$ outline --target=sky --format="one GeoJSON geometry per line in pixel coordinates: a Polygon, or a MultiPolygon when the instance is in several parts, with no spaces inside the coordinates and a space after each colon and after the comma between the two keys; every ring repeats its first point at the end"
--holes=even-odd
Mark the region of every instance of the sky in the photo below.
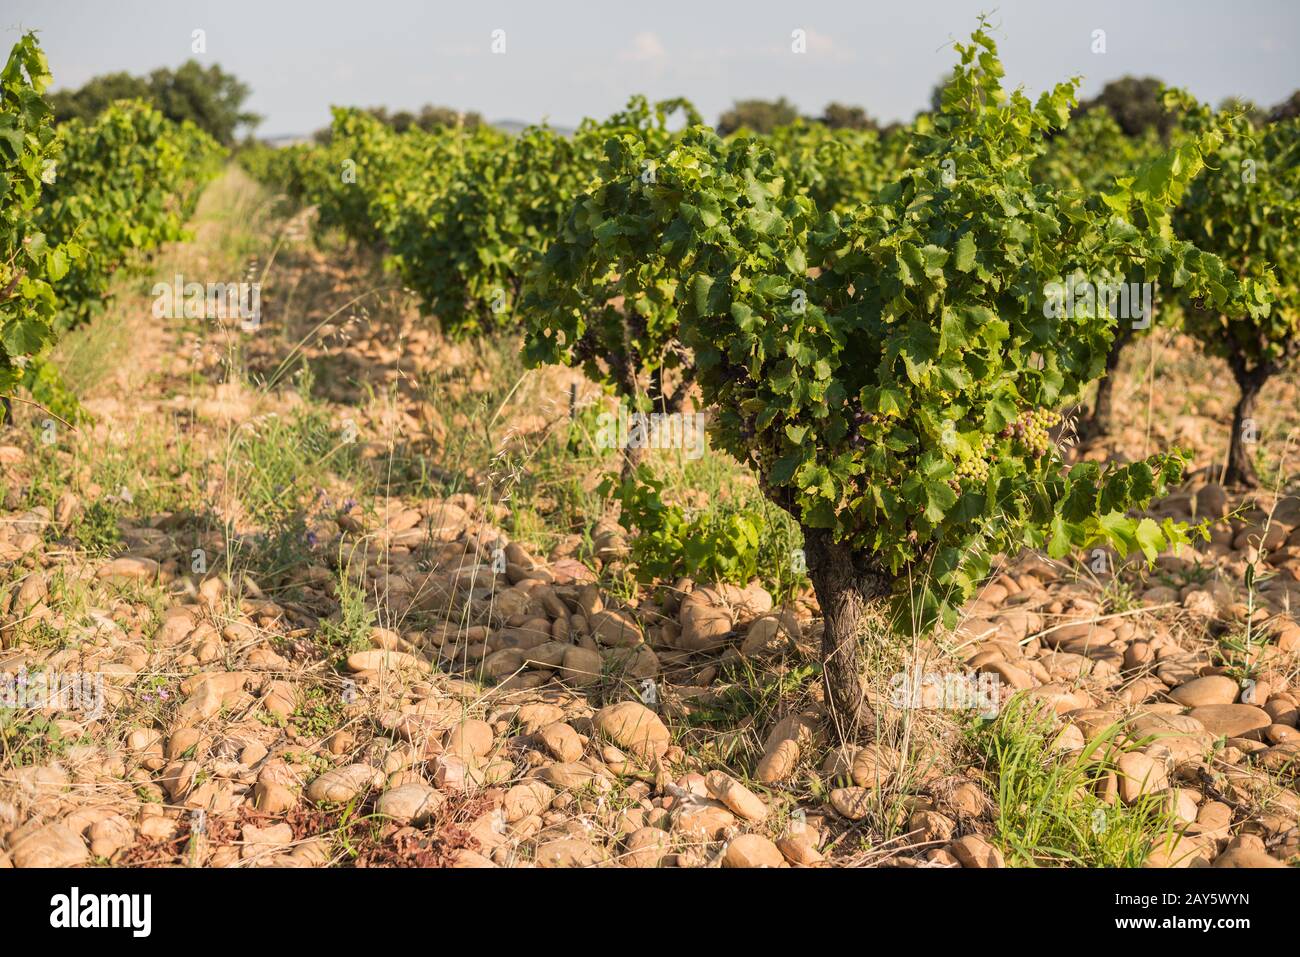
{"type": "Polygon", "coordinates": [[[6,0],[0,12],[0,39],[7,48],[22,30],[38,30],[55,78],[55,88],[76,87],[94,75],[123,70],[137,74],[194,59],[218,63],[253,87],[248,108],[264,116],[260,136],[306,134],[327,124],[330,104],[414,109],[427,102],[480,112],[489,120],[549,121],[563,127],[616,111],[636,92],[655,99],[685,95],[712,121],[736,99],[785,96],[810,115],[832,100],[861,105],[880,121],[907,120],[928,103],[931,88],[953,65],[950,43],[969,34],[982,10],[991,14],[1010,86],[1023,85],[1031,95],[1071,75],[1083,76],[1083,96],[1123,74],[1153,75],[1215,104],[1231,94],[1272,106],[1300,86],[1300,3],[1295,0],[1128,0],[967,2],[963,0],[850,1],[603,0],[481,0],[475,3],[404,0],[280,0],[200,2],[174,0],[6,0]],[[203,29],[206,52],[192,53],[194,31],[203,29]],[[793,52],[795,30],[803,31],[806,51],[793,52]],[[1104,31],[1104,52],[1095,52],[1097,31],[1104,31]]]}

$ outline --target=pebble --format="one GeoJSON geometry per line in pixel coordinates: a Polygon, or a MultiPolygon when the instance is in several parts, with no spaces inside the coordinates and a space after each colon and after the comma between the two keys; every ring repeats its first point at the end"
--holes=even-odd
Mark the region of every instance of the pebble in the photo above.
{"type": "Polygon", "coordinates": [[[1147,755],[1139,752],[1127,752],[1119,756],[1116,765],[1119,777],[1118,784],[1119,797],[1126,804],[1132,804],[1142,796],[1164,790],[1169,786],[1168,773],[1163,762],[1158,761],[1147,755]]]}
{"type": "Polygon", "coordinates": [[[647,826],[636,829],[628,835],[624,842],[625,851],[620,858],[620,862],[629,867],[644,868],[656,868],[661,866],[671,847],[671,836],[663,829],[647,826]]]}
{"type": "Polygon", "coordinates": [[[786,860],[777,846],[765,836],[750,833],[737,836],[728,843],[722,862],[723,866],[729,868],[774,868],[783,866],[786,860]]]}
{"type": "Polygon", "coordinates": [[[24,836],[9,848],[8,852],[15,868],[63,868],[83,865],[89,862],[89,851],[80,836],[64,825],[56,823],[44,826],[24,836]]]}
{"type": "Polygon", "coordinates": [[[1215,859],[1212,865],[1216,868],[1287,868],[1286,864],[1263,851],[1246,848],[1238,848],[1225,851],[1215,859]]]}
{"type": "Polygon", "coordinates": [[[724,804],[739,817],[754,823],[762,822],[767,816],[768,808],[760,798],[742,784],[724,772],[715,770],[706,775],[706,785],[711,795],[724,804]]]}
{"type": "Polygon", "coordinates": [[[1006,865],[1001,851],[996,848],[983,838],[975,834],[968,834],[952,842],[947,848],[964,868],[1002,868],[1006,865]]]}
{"type": "Polygon", "coordinates": [[[318,803],[346,803],[361,793],[382,784],[382,773],[369,766],[361,764],[353,764],[326,772],[310,783],[305,794],[312,801],[318,803]]]}
{"type": "Polygon", "coordinates": [[[446,801],[446,796],[425,784],[419,783],[408,783],[387,791],[379,797],[375,807],[376,813],[394,820],[402,824],[410,824],[418,826],[426,823],[439,811],[446,801]]]}
{"type": "Polygon", "coordinates": [[[647,761],[662,757],[671,743],[671,737],[667,728],[659,717],[648,708],[638,702],[623,702],[601,708],[592,721],[596,730],[624,749],[647,761]]]}
{"type": "Polygon", "coordinates": [[[867,816],[876,804],[870,789],[859,786],[853,786],[832,789],[829,796],[831,805],[837,813],[851,821],[861,820],[867,816]]]}
{"type": "Polygon", "coordinates": [[[1173,689],[1169,694],[1170,699],[1189,708],[1214,705],[1229,705],[1235,702],[1240,689],[1238,683],[1232,678],[1221,675],[1212,675],[1194,679],[1173,689]]]}
{"type": "Polygon", "coordinates": [[[568,838],[550,841],[539,846],[536,851],[535,860],[538,866],[544,868],[581,868],[595,866],[603,860],[603,853],[590,843],[581,839],[568,838]]]}
{"type": "Polygon", "coordinates": [[[561,762],[570,763],[578,761],[583,753],[583,742],[575,730],[568,723],[556,722],[541,729],[536,735],[538,742],[552,755],[561,762]]]}
{"type": "Polygon", "coordinates": [[[1268,714],[1261,708],[1245,704],[1216,704],[1196,707],[1189,712],[1190,717],[1200,722],[1210,734],[1217,738],[1222,737],[1258,738],[1263,730],[1269,726],[1272,722],[1268,714]]]}

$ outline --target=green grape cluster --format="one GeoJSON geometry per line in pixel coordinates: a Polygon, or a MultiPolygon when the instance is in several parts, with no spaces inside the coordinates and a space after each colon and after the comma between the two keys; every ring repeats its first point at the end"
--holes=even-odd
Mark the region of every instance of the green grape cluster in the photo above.
{"type": "Polygon", "coordinates": [[[961,483],[967,481],[978,483],[986,482],[989,476],[990,467],[988,455],[993,445],[993,437],[981,432],[970,455],[957,463],[955,469],[955,477],[948,482],[954,492],[960,492],[961,483]]]}
{"type": "Polygon", "coordinates": [[[1061,417],[1058,413],[1048,410],[1028,410],[1023,412],[1000,432],[1001,438],[1010,438],[1028,451],[1031,458],[1041,458],[1052,446],[1049,430],[1061,422],[1061,417]]]}

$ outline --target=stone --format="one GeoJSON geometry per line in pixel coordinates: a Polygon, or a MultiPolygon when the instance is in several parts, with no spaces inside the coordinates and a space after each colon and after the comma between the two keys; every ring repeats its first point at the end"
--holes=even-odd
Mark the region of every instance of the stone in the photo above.
{"type": "Polygon", "coordinates": [[[476,719],[468,719],[453,727],[444,741],[444,748],[446,752],[454,754],[466,759],[480,758],[485,756],[491,751],[494,739],[493,729],[487,722],[476,719]]]}
{"type": "Polygon", "coordinates": [[[722,862],[723,866],[729,868],[774,868],[783,866],[786,860],[775,843],[762,835],[750,833],[737,836],[728,843],[722,862]]]}
{"type": "Polygon", "coordinates": [[[330,770],[315,779],[307,788],[306,795],[314,803],[344,803],[382,783],[382,773],[369,766],[360,764],[353,764],[344,767],[330,770]]]}
{"type": "Polygon", "coordinates": [[[601,643],[610,647],[630,647],[641,644],[644,640],[641,628],[630,616],[615,610],[608,609],[597,612],[590,620],[589,627],[594,637],[601,643]]]}
{"type": "Polygon", "coordinates": [[[594,717],[593,724],[596,730],[622,748],[647,761],[662,757],[672,742],[667,728],[656,714],[643,705],[636,702],[621,702],[601,709],[594,717]]]}
{"type": "Polygon", "coordinates": [[[897,752],[885,745],[874,743],[864,746],[854,754],[850,773],[856,786],[867,788],[880,788],[886,786],[892,779],[899,762],[899,756],[897,752]]]}
{"type": "Polygon", "coordinates": [[[809,715],[798,714],[785,717],[774,725],[765,742],[764,753],[755,770],[755,779],[765,785],[780,783],[792,775],[797,767],[802,748],[818,738],[818,724],[816,719],[809,715]]]}
{"type": "Polygon", "coordinates": [[[734,612],[726,603],[725,595],[739,594],[739,590],[727,586],[697,588],[683,600],[680,613],[681,632],[677,640],[678,648],[693,652],[706,652],[718,650],[732,635],[735,624],[734,612]]]}
{"type": "Polygon", "coordinates": [[[1218,801],[1204,801],[1197,810],[1195,822],[1188,830],[1193,833],[1203,833],[1214,838],[1227,838],[1229,834],[1234,811],[1226,804],[1218,801]]]}
{"type": "Polygon", "coordinates": [[[593,769],[585,764],[577,763],[557,763],[546,767],[542,773],[545,780],[557,788],[569,790],[578,790],[592,785],[601,779],[600,775],[593,769]]]}
{"type": "Polygon", "coordinates": [[[700,841],[716,841],[722,839],[727,831],[736,826],[736,818],[726,807],[717,802],[692,802],[682,806],[673,818],[673,830],[689,839],[700,841]]]}
{"type": "Polygon", "coordinates": [[[246,824],[242,827],[241,834],[242,845],[240,855],[242,860],[279,851],[293,842],[294,838],[292,827],[288,823],[282,822],[264,827],[246,824]]]}
{"type": "Polygon", "coordinates": [[[134,841],[134,826],[125,818],[117,813],[91,824],[87,835],[90,841],[90,852],[95,857],[109,859],[120,850],[129,847],[134,841]]]}
{"type": "Polygon", "coordinates": [[[1226,851],[1215,859],[1212,865],[1216,868],[1287,868],[1286,864],[1263,851],[1247,848],[1234,848],[1226,851]]]}
{"type": "Polygon", "coordinates": [[[366,671],[392,671],[407,670],[425,673],[431,671],[431,665],[422,659],[404,652],[379,649],[370,649],[356,652],[347,657],[345,664],[348,671],[355,673],[366,671]]]}
{"type": "Polygon", "coordinates": [[[1258,739],[1262,733],[1272,722],[1267,712],[1261,708],[1245,704],[1218,704],[1195,707],[1188,713],[1190,717],[1200,722],[1214,738],[1224,737],[1230,738],[1235,737],[1258,739]]]}
{"type": "Polygon", "coordinates": [[[544,782],[537,780],[523,782],[507,790],[503,798],[502,809],[507,822],[512,824],[531,816],[539,814],[547,808],[555,798],[555,791],[544,782]]]}
{"type": "Polygon", "coordinates": [[[776,843],[779,849],[784,856],[791,864],[803,866],[815,866],[824,862],[825,858],[803,834],[790,834],[782,836],[776,843]]]}
{"type": "Polygon", "coordinates": [[[955,822],[940,813],[929,810],[918,810],[910,816],[908,824],[909,840],[914,844],[925,844],[946,843],[950,840],[955,829],[955,822]]]}
{"type": "Polygon", "coordinates": [[[852,786],[832,789],[829,796],[831,805],[837,813],[851,821],[861,820],[867,816],[876,804],[871,789],[859,786],[852,786]]]}
{"type": "Polygon", "coordinates": [[[599,652],[575,645],[566,649],[563,656],[560,671],[561,677],[571,684],[579,687],[592,684],[600,680],[603,672],[604,660],[599,652]]]}
{"type": "Polygon", "coordinates": [[[790,614],[761,617],[752,623],[741,644],[740,655],[751,658],[774,657],[794,650],[799,632],[798,621],[790,614]]]}
{"type": "Polygon", "coordinates": [[[739,817],[754,823],[762,822],[767,816],[768,808],[760,798],[742,784],[724,772],[715,770],[706,774],[706,786],[713,797],[720,801],[739,817]]]}
{"type": "Polygon", "coordinates": [[[284,814],[296,807],[298,802],[298,795],[288,787],[272,781],[265,781],[259,780],[254,787],[254,807],[261,812],[272,815],[284,814]]]}
{"type": "Polygon", "coordinates": [[[1120,799],[1126,804],[1132,804],[1142,796],[1164,790],[1169,786],[1168,772],[1164,764],[1143,753],[1137,752],[1126,752],[1117,759],[1116,766],[1119,777],[1118,782],[1118,791],[1120,799]]]}
{"type": "Polygon", "coordinates": [[[103,579],[138,580],[152,580],[157,578],[160,572],[160,566],[158,562],[148,558],[127,556],[115,559],[100,567],[96,573],[98,578],[103,579]]]}
{"type": "Polygon", "coordinates": [[[535,859],[538,866],[544,868],[579,868],[597,866],[603,859],[602,851],[586,841],[573,838],[548,841],[537,848],[535,859]]]}
{"type": "Polygon", "coordinates": [[[983,838],[975,834],[968,834],[952,842],[947,848],[964,868],[1003,868],[1005,864],[1002,853],[983,838]]]}
{"type": "Polygon", "coordinates": [[[1169,694],[1170,699],[1189,708],[1213,705],[1228,705],[1235,702],[1240,689],[1237,682],[1232,678],[1221,675],[1211,675],[1193,679],[1173,689],[1169,694]]]}
{"type": "Polygon", "coordinates": [[[577,733],[568,723],[556,722],[541,729],[535,736],[537,741],[560,762],[570,763],[578,761],[583,753],[583,742],[577,733]]]}
{"type": "Polygon", "coordinates": [[[439,811],[446,801],[446,796],[423,783],[408,783],[389,790],[382,794],[376,803],[375,809],[378,814],[404,824],[421,825],[426,823],[439,811]]]}
{"type": "Polygon", "coordinates": [[[222,707],[223,693],[216,684],[204,682],[196,689],[179,708],[175,717],[175,726],[180,727],[197,723],[213,717],[219,713],[222,707]]]}
{"type": "Polygon", "coordinates": [[[174,761],[164,768],[157,783],[165,789],[173,802],[178,802],[189,790],[193,784],[201,766],[195,761],[174,761]]]}
{"type": "Polygon", "coordinates": [[[963,781],[955,785],[946,797],[947,808],[958,817],[978,817],[984,810],[987,804],[987,800],[983,793],[977,785],[968,781],[963,781]]]}
{"type": "Polygon", "coordinates": [[[636,829],[628,835],[624,842],[625,851],[620,858],[620,862],[629,867],[642,868],[656,868],[661,866],[671,847],[671,836],[662,829],[647,826],[636,829]]]}
{"type": "Polygon", "coordinates": [[[9,855],[15,868],[64,868],[84,865],[89,862],[89,851],[81,837],[65,825],[56,823],[46,825],[24,836],[8,849],[9,855]]]}

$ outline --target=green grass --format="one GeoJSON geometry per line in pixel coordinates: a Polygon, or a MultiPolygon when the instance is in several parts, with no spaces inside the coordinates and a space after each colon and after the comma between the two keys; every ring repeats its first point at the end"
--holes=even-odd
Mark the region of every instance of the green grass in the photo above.
{"type": "Polygon", "coordinates": [[[55,721],[39,714],[4,708],[0,708],[0,767],[14,768],[47,763],[62,756],[75,741],[64,737],[55,721]]]}
{"type": "Polygon", "coordinates": [[[1174,823],[1160,795],[1145,795],[1132,805],[1107,804],[1093,793],[1093,784],[1108,770],[1115,769],[1107,757],[1098,762],[1084,758],[1100,749],[1110,755],[1119,727],[1109,728],[1090,741],[1079,755],[1051,753],[1057,735],[1050,722],[1022,698],[1014,698],[994,721],[976,726],[972,733],[975,751],[982,756],[995,785],[995,839],[1011,866],[1141,867],[1154,843],[1171,835],[1174,823]]]}
{"type": "Polygon", "coordinates": [[[340,658],[370,646],[369,635],[376,621],[376,612],[367,603],[365,590],[354,583],[349,576],[347,563],[343,563],[343,568],[339,576],[336,596],[339,607],[337,618],[322,619],[316,633],[316,640],[334,657],[340,658]]]}
{"type": "Polygon", "coordinates": [[[300,734],[316,740],[322,740],[334,732],[344,721],[344,705],[339,689],[317,685],[309,688],[302,694],[300,703],[291,717],[292,722],[300,734]]]}

